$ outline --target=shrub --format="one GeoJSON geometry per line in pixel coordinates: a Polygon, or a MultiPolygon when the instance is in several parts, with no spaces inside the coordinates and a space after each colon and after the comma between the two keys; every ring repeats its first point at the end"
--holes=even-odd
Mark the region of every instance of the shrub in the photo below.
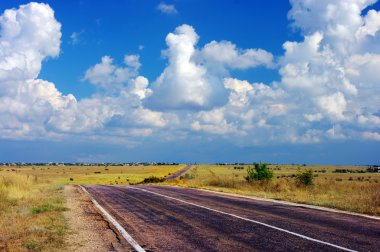
{"type": "Polygon", "coordinates": [[[147,178],[146,178],[141,182],[144,183],[155,183],[164,182],[165,180],[165,178],[160,178],[155,176],[151,176],[147,178]]]}
{"type": "Polygon", "coordinates": [[[247,171],[247,175],[245,178],[248,182],[261,181],[269,181],[271,180],[273,176],[273,172],[268,168],[267,164],[263,163],[265,164],[259,163],[261,164],[255,163],[254,164],[254,168],[252,167],[248,167],[247,171]]]}
{"type": "Polygon", "coordinates": [[[302,172],[299,170],[297,175],[296,176],[296,181],[298,185],[311,186],[314,184],[314,180],[313,171],[311,170],[309,170],[302,172]]]}

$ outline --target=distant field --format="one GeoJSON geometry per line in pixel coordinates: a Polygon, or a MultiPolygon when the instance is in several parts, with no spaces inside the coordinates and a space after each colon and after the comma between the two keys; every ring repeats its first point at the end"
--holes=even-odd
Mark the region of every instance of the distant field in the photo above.
{"type": "Polygon", "coordinates": [[[98,166],[48,166],[22,166],[0,167],[0,176],[4,173],[10,173],[23,174],[35,177],[38,179],[48,180],[58,184],[96,184],[104,185],[127,184],[132,184],[140,182],[145,178],[150,176],[165,177],[185,167],[185,165],[162,165],[158,166],[150,165],[142,166],[144,165],[132,166],[108,166],[104,165],[98,166]]]}
{"type": "Polygon", "coordinates": [[[270,183],[262,183],[258,182],[250,184],[245,181],[246,172],[248,165],[196,165],[179,179],[170,183],[181,186],[202,188],[220,191],[254,196],[322,206],[355,212],[376,215],[380,215],[380,173],[370,173],[366,172],[367,166],[327,166],[279,165],[269,165],[275,176],[270,183]],[[295,182],[295,177],[298,171],[304,171],[311,169],[314,173],[314,185],[310,187],[297,186],[295,182]]]}

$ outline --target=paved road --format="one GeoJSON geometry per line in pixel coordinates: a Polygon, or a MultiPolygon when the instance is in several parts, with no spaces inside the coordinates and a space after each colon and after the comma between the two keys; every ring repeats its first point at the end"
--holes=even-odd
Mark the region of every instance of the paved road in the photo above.
{"type": "Polygon", "coordinates": [[[199,190],[173,187],[155,186],[85,186],[91,195],[112,214],[137,242],[147,250],[156,251],[341,251],[345,249],[361,251],[380,251],[380,220],[296,206],[286,205],[274,202],[262,201],[225,195],[199,190]]]}
{"type": "Polygon", "coordinates": [[[179,177],[183,174],[187,172],[188,170],[192,168],[192,165],[187,165],[185,168],[167,177],[166,180],[169,181],[179,177]]]}

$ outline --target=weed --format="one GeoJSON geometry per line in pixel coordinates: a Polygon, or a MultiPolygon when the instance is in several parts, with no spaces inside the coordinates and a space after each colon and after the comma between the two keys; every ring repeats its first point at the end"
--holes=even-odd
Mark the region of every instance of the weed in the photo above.
{"type": "Polygon", "coordinates": [[[59,211],[65,211],[68,209],[66,208],[60,204],[57,204],[45,203],[36,207],[32,208],[32,214],[37,214],[46,212],[59,211]]]}
{"type": "Polygon", "coordinates": [[[27,242],[25,245],[26,248],[30,250],[38,250],[40,248],[40,244],[35,242],[27,242]]]}

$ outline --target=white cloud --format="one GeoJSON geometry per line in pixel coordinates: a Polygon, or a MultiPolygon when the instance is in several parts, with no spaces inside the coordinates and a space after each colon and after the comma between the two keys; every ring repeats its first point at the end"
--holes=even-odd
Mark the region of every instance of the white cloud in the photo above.
{"type": "Polygon", "coordinates": [[[240,49],[230,42],[224,41],[219,43],[214,41],[206,45],[201,49],[196,48],[199,37],[194,28],[188,25],[183,25],[176,28],[175,32],[167,34],[166,41],[168,48],[163,54],[169,59],[169,64],[157,80],[152,84],[153,94],[147,105],[156,109],[162,109],[181,110],[185,109],[200,110],[208,110],[214,107],[220,106],[227,102],[227,92],[223,84],[223,79],[229,75],[229,69],[243,69],[256,67],[262,65],[269,67],[273,67],[273,55],[261,49],[240,49]]]}
{"type": "Polygon", "coordinates": [[[163,109],[188,109],[195,108],[199,109],[212,107],[214,100],[217,87],[207,79],[207,69],[196,63],[192,60],[195,50],[195,46],[198,40],[198,36],[192,26],[183,25],[176,28],[175,33],[169,33],[166,38],[166,42],[169,48],[165,53],[169,59],[169,64],[158,79],[153,84],[152,88],[154,93],[151,98],[150,102],[152,107],[163,109]]]}
{"type": "Polygon", "coordinates": [[[130,87],[131,85],[130,92],[138,96],[141,100],[146,98],[152,94],[152,90],[149,88],[148,87],[148,83],[149,85],[148,79],[142,76],[138,76],[138,77],[130,81],[130,87]]]}
{"type": "Polygon", "coordinates": [[[168,14],[174,14],[178,13],[178,12],[174,5],[165,3],[166,2],[161,2],[157,7],[157,9],[163,13],[168,14]]]}
{"type": "Polygon", "coordinates": [[[289,16],[293,21],[293,26],[301,30],[303,37],[300,41],[287,41],[283,44],[284,54],[278,56],[278,61],[274,64],[274,55],[262,49],[241,48],[229,41],[212,41],[201,47],[197,47],[199,37],[192,26],[182,24],[166,37],[167,48],[163,53],[169,63],[151,86],[149,80],[139,73],[141,66],[139,55],[125,55],[122,63],[118,64],[109,56],[103,56],[100,62],[88,68],[83,79],[100,88],[90,97],[78,100],[72,95],[63,95],[52,83],[38,78],[42,63],[46,58],[58,56],[60,51],[61,27],[54,17],[54,12],[48,5],[32,3],[13,10],[7,10],[0,18],[0,138],[26,139],[70,136],[74,134],[89,139],[108,139],[128,144],[138,144],[141,138],[149,138],[153,141],[175,141],[178,137],[182,139],[203,138],[223,138],[242,146],[273,143],[313,143],[325,141],[362,138],[379,140],[380,122],[380,74],[380,56],[378,47],[373,47],[379,40],[379,12],[369,10],[365,16],[361,15],[362,10],[374,1],[356,0],[344,1],[293,1],[289,16]],[[258,67],[278,68],[280,80],[264,84],[239,80],[233,76],[236,71],[258,67]]]}
{"type": "Polygon", "coordinates": [[[1,106],[0,113],[0,138],[37,138],[43,136],[47,137],[55,132],[50,132],[46,124],[46,119],[70,106],[76,102],[75,96],[71,95],[64,96],[57,90],[53,83],[36,78],[41,70],[41,64],[43,60],[49,57],[57,57],[60,51],[61,25],[54,19],[54,12],[48,5],[44,4],[31,3],[26,5],[22,5],[17,9],[6,10],[0,17],[0,102],[1,106]]]}
{"type": "Polygon", "coordinates": [[[345,112],[347,104],[344,96],[340,91],[329,96],[323,96],[318,99],[318,103],[321,108],[325,111],[334,119],[342,120],[345,118],[343,114],[345,112]]]}
{"type": "Polygon", "coordinates": [[[380,141],[380,133],[374,132],[363,132],[363,136],[366,140],[367,139],[373,140],[380,141]]]}
{"type": "Polygon", "coordinates": [[[73,32],[70,36],[70,41],[69,43],[73,45],[77,45],[77,44],[81,43],[81,37],[84,32],[84,30],[83,30],[79,32],[73,32]]]}
{"type": "Polygon", "coordinates": [[[219,42],[213,41],[204,46],[201,52],[201,57],[203,57],[205,63],[208,64],[218,63],[226,66],[233,69],[245,69],[255,67],[261,65],[269,67],[274,67],[273,59],[273,55],[264,50],[260,49],[247,49],[245,50],[237,48],[236,45],[228,41],[223,41],[219,42]]]}
{"type": "Polygon", "coordinates": [[[141,66],[141,64],[139,60],[140,60],[140,56],[138,55],[125,55],[124,60],[124,61],[126,65],[132,67],[135,71],[139,71],[138,70],[141,66]]]}
{"type": "Polygon", "coordinates": [[[141,65],[139,61],[139,55],[126,55],[124,59],[124,63],[126,64],[126,67],[119,67],[113,64],[113,59],[108,56],[102,56],[101,62],[90,68],[85,72],[84,80],[88,80],[91,84],[110,90],[119,87],[133,77],[137,76],[138,70],[141,65]]]}
{"type": "Polygon", "coordinates": [[[44,4],[31,3],[26,5],[21,5],[19,9],[14,9],[6,10],[0,17],[0,81],[32,79],[37,77],[41,68],[41,64],[42,60],[48,57],[57,57],[60,51],[61,25],[55,20],[53,11],[48,5],[44,4]]]}
{"type": "Polygon", "coordinates": [[[368,35],[371,36],[375,36],[375,34],[379,31],[380,27],[380,12],[378,12],[374,10],[369,10],[367,14],[364,19],[364,25],[359,28],[356,33],[356,37],[359,39],[361,39],[368,35]]]}
{"type": "Polygon", "coordinates": [[[310,122],[316,122],[320,121],[323,117],[321,113],[318,113],[314,114],[304,114],[304,117],[310,122]]]}

